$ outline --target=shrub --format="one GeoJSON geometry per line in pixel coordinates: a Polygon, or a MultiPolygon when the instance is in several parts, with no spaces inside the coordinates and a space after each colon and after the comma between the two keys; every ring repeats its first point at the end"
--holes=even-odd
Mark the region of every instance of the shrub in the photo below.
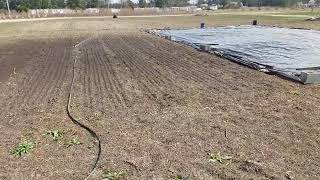
{"type": "Polygon", "coordinates": [[[25,6],[21,5],[18,5],[16,9],[18,13],[19,11],[20,13],[23,12],[28,12],[29,10],[29,8],[25,6]]]}

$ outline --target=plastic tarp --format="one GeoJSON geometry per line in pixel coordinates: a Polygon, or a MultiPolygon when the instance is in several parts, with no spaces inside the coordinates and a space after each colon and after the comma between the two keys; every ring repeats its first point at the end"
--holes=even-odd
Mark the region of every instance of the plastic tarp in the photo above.
{"type": "Polygon", "coordinates": [[[312,30],[296,29],[282,28],[266,26],[249,26],[234,26],[211,28],[198,29],[166,30],[162,30],[158,32],[160,36],[170,36],[172,40],[185,43],[197,48],[202,44],[209,45],[211,50],[229,59],[237,60],[241,63],[248,65],[251,65],[257,69],[263,69],[290,76],[294,79],[298,79],[300,72],[320,71],[320,31],[312,30]]]}

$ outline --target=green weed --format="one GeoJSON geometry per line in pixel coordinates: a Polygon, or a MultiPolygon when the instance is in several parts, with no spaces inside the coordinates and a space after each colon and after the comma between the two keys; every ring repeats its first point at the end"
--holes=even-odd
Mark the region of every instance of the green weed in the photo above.
{"type": "Polygon", "coordinates": [[[21,143],[12,151],[12,154],[16,155],[17,157],[21,157],[22,155],[27,154],[30,150],[34,148],[34,142],[30,141],[25,141],[21,143]]]}
{"type": "Polygon", "coordinates": [[[231,161],[232,157],[232,156],[227,155],[223,155],[219,152],[215,154],[214,153],[210,153],[208,154],[209,156],[209,161],[214,163],[219,162],[217,163],[225,164],[227,162],[231,161]]]}
{"type": "Polygon", "coordinates": [[[178,175],[174,177],[174,180],[187,180],[190,178],[187,176],[178,175]]]}
{"type": "Polygon", "coordinates": [[[61,130],[51,130],[47,132],[46,135],[50,135],[54,141],[57,141],[63,137],[64,132],[61,130]]]}
{"type": "Polygon", "coordinates": [[[82,144],[78,139],[74,138],[67,143],[67,147],[73,146],[74,145],[78,145],[82,144]]]}
{"type": "Polygon", "coordinates": [[[127,175],[126,174],[125,172],[121,172],[120,170],[120,172],[110,171],[105,171],[107,172],[103,173],[103,178],[109,180],[119,180],[127,175]]]}
{"type": "Polygon", "coordinates": [[[298,95],[296,96],[300,95],[300,92],[296,90],[290,90],[289,93],[293,95],[298,95]]]}

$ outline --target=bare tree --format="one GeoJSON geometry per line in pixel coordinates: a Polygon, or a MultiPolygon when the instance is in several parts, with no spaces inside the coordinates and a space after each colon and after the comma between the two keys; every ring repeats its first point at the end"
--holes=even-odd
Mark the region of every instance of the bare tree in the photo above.
{"type": "Polygon", "coordinates": [[[124,8],[123,7],[123,6],[126,7],[127,0],[120,0],[121,5],[120,9],[124,8]]]}
{"type": "Polygon", "coordinates": [[[7,7],[9,15],[10,18],[11,14],[11,13],[9,5],[9,0],[6,0],[7,7]]]}
{"type": "Polygon", "coordinates": [[[110,0],[104,0],[104,8],[108,7],[107,8],[109,9],[110,5],[110,0]]]}

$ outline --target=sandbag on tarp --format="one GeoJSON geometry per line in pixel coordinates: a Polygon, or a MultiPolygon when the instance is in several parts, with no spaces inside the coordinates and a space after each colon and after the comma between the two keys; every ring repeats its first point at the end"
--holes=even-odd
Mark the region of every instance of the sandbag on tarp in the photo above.
{"type": "Polygon", "coordinates": [[[307,21],[320,21],[320,17],[312,17],[307,19],[305,20],[307,21]]]}

